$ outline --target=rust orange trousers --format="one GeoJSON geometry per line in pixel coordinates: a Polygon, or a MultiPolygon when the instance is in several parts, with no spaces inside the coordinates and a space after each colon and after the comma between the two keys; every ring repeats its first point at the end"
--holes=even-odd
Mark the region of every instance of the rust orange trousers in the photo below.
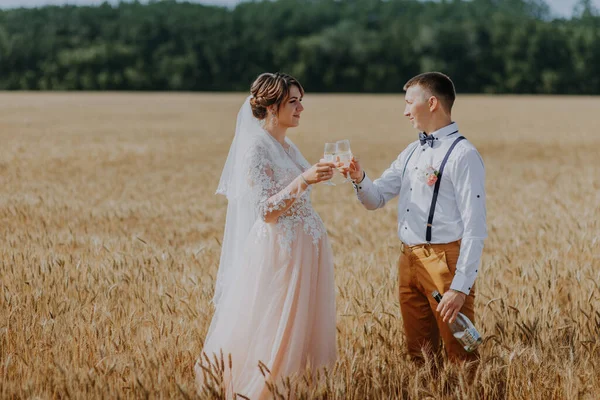
{"type": "MultiPolygon", "coordinates": [[[[447,244],[431,244],[413,246],[401,245],[402,250],[399,260],[399,297],[409,355],[416,361],[423,361],[423,351],[431,352],[432,357],[441,354],[440,338],[443,342],[448,360],[455,363],[466,362],[474,362],[478,360],[477,352],[468,353],[453,336],[447,323],[443,322],[439,314],[436,310],[438,304],[431,294],[435,289],[443,294],[450,288],[455,272],[460,250],[460,240],[447,244]]],[[[460,311],[475,323],[474,307],[475,287],[473,287],[460,311]]]]}

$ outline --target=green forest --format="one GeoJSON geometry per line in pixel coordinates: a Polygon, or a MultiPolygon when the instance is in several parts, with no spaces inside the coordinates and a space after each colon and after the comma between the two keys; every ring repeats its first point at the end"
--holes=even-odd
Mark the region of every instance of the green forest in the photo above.
{"type": "Polygon", "coordinates": [[[0,90],[105,90],[246,91],[254,78],[263,71],[285,71],[295,76],[312,92],[401,92],[406,79],[421,72],[434,70],[446,73],[452,77],[459,92],[472,93],[600,94],[600,17],[589,1],[580,0],[572,19],[554,18],[543,0],[449,0],[436,2],[411,0],[279,0],[242,3],[233,8],[169,1],[107,3],[97,6],[51,6],[0,10],[0,90]]]}

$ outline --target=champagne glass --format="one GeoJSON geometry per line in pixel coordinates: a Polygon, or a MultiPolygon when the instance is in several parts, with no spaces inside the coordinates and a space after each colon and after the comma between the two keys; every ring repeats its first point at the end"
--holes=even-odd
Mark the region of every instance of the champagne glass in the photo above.
{"type": "MultiPolygon", "coordinates": [[[[343,163],[344,168],[348,168],[353,158],[353,155],[351,151],[350,144],[349,140],[341,140],[336,143],[337,147],[337,152],[336,154],[339,158],[339,162],[343,163]]],[[[350,182],[349,172],[345,178],[344,182],[350,182]]]]}
{"type": "MultiPolygon", "coordinates": [[[[331,162],[336,163],[337,145],[336,143],[325,143],[324,152],[324,160],[328,162],[331,162]]],[[[337,185],[329,180],[325,182],[323,183],[330,186],[335,186],[337,185]]]]}

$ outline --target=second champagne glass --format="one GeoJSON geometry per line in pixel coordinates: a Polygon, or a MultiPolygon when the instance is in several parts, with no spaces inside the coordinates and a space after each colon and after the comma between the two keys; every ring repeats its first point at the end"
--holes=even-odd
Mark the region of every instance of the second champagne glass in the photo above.
{"type": "MultiPolygon", "coordinates": [[[[344,169],[349,167],[353,157],[350,146],[349,140],[341,140],[336,143],[337,147],[337,152],[336,154],[339,158],[339,162],[343,163],[344,169]]],[[[344,178],[346,178],[344,182],[348,182],[351,180],[349,174],[344,178]]]]}

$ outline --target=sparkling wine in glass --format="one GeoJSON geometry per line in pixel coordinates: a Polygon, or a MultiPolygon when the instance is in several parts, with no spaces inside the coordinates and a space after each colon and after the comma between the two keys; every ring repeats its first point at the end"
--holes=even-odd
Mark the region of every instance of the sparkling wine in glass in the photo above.
{"type": "MultiPolygon", "coordinates": [[[[343,163],[344,168],[348,168],[353,158],[353,155],[351,151],[350,144],[349,140],[341,140],[336,143],[337,145],[337,151],[336,155],[339,159],[339,162],[343,163]]],[[[349,173],[344,182],[349,182],[350,180],[349,173]]]]}
{"type": "MultiPolygon", "coordinates": [[[[331,162],[335,163],[336,161],[337,149],[337,144],[335,143],[325,143],[324,152],[324,160],[328,162],[331,162]]],[[[335,186],[335,183],[331,182],[331,180],[327,181],[323,183],[330,186],[335,186]]]]}

